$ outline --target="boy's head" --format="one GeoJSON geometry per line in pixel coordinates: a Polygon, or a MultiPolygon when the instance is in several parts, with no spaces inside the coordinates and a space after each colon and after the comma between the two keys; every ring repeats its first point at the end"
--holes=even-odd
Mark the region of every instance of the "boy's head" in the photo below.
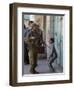
{"type": "Polygon", "coordinates": [[[50,38],[49,42],[52,43],[54,43],[54,38],[50,38]]]}

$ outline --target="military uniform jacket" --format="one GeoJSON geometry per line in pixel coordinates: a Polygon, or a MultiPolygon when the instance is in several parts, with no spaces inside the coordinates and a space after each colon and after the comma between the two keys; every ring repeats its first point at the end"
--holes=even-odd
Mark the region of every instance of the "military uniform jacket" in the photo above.
{"type": "Polygon", "coordinates": [[[37,49],[39,47],[39,43],[41,38],[40,39],[40,34],[36,31],[30,31],[27,35],[27,37],[26,41],[27,39],[28,49],[37,49]]]}

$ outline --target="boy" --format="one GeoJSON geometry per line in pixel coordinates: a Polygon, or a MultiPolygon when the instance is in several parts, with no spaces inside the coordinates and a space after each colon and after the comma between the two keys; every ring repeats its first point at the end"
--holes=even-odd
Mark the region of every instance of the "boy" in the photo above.
{"type": "Polygon", "coordinates": [[[52,71],[55,72],[55,71],[52,64],[53,64],[53,63],[57,58],[57,54],[54,44],[54,38],[50,38],[49,42],[50,44],[49,49],[50,47],[50,53],[51,51],[48,62],[49,64],[48,63],[50,69],[51,66],[52,71]]]}

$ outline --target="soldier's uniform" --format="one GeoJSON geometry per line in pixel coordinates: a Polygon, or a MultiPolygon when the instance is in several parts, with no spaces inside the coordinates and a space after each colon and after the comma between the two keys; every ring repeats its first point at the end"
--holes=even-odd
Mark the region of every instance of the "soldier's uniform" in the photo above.
{"type": "Polygon", "coordinates": [[[29,32],[27,36],[27,41],[28,47],[29,53],[28,51],[30,66],[31,64],[30,71],[32,73],[36,73],[35,68],[37,65],[37,58],[38,52],[39,44],[38,44],[40,40],[40,34],[36,31],[32,31],[30,32],[29,32]]]}

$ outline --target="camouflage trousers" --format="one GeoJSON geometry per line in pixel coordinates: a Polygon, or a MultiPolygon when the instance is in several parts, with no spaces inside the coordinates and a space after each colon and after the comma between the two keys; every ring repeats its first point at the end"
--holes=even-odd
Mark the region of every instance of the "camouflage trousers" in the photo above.
{"type": "Polygon", "coordinates": [[[37,54],[38,54],[36,50],[32,49],[31,50],[30,49],[28,53],[29,57],[30,69],[31,74],[32,73],[35,72],[35,69],[37,65],[37,54]]]}

